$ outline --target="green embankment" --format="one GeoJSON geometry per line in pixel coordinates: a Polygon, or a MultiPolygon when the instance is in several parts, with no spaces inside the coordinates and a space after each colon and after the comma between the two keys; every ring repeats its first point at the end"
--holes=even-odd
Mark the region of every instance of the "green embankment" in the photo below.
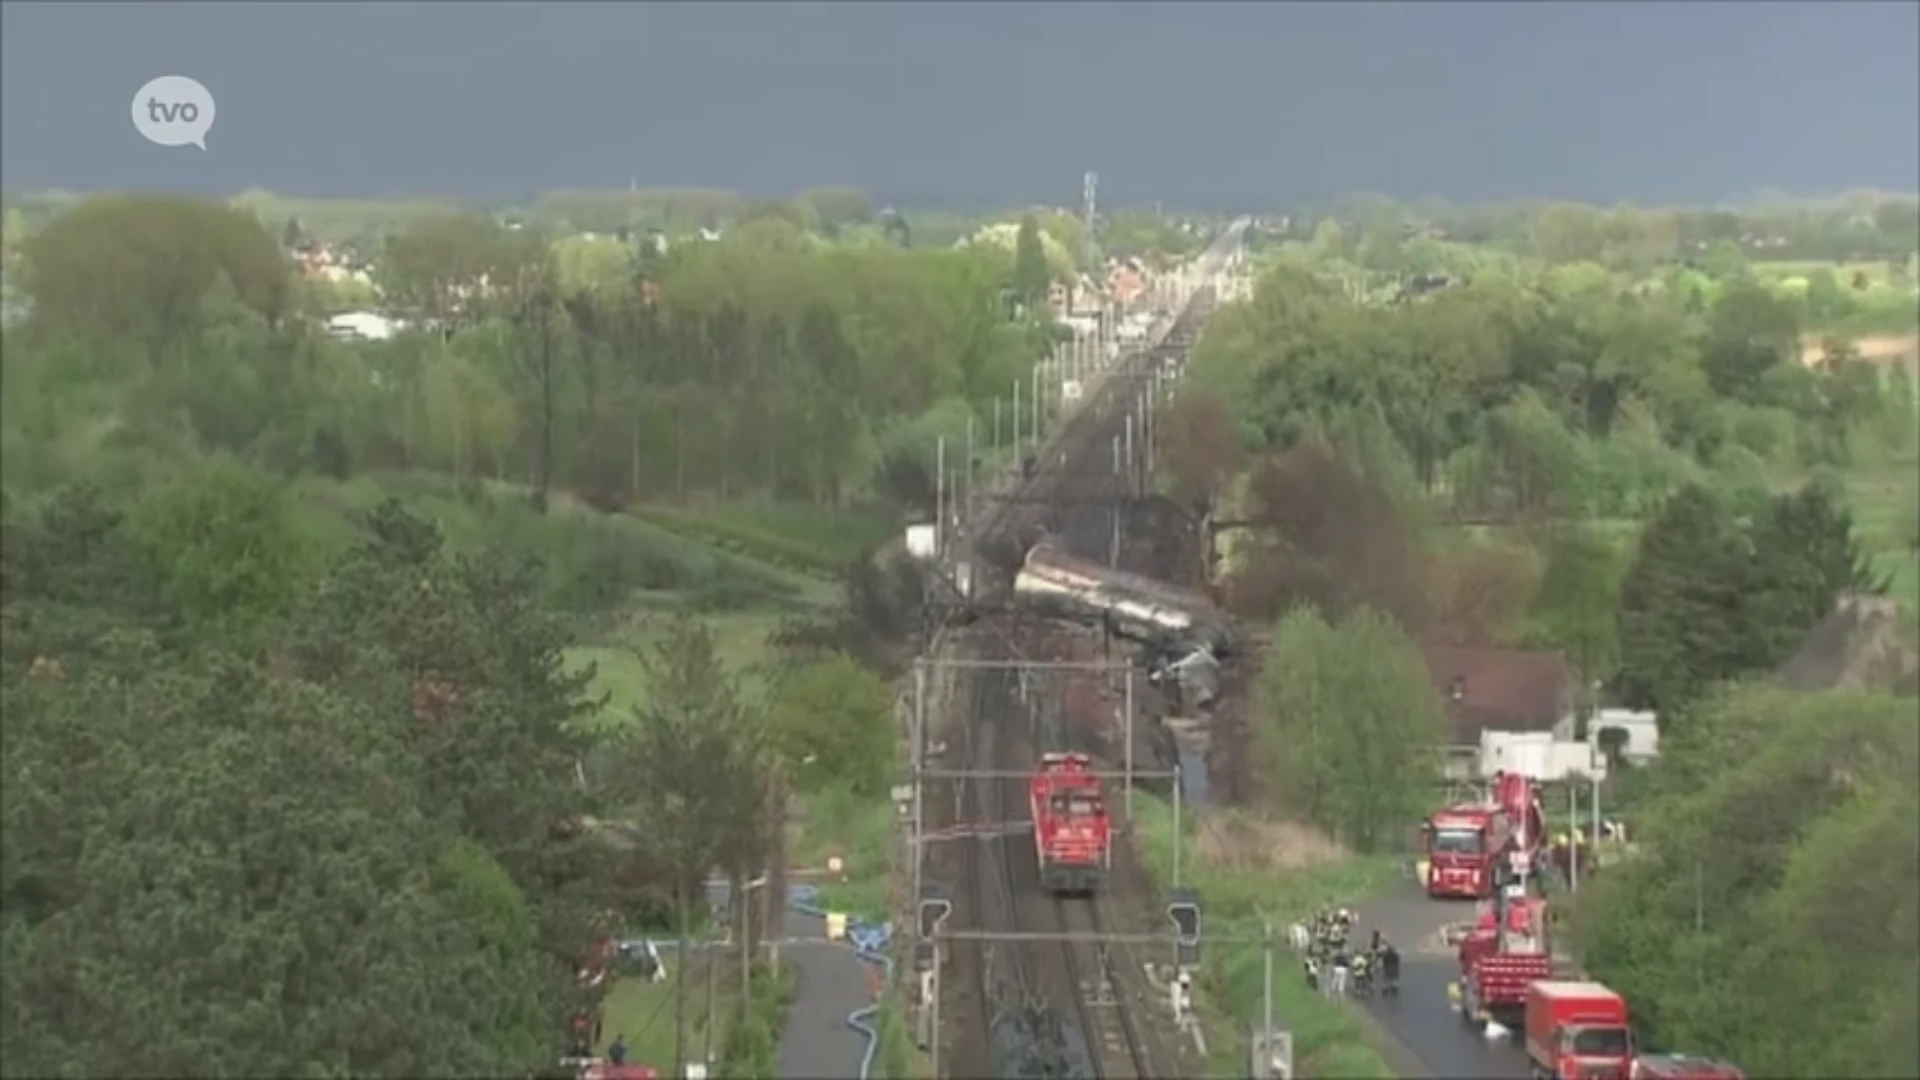
{"type": "MultiPolygon", "coordinates": [[[[1335,855],[1328,860],[1296,870],[1274,869],[1265,854],[1234,864],[1220,853],[1197,850],[1189,820],[1183,844],[1181,883],[1200,893],[1206,935],[1257,939],[1268,922],[1278,938],[1289,924],[1332,905],[1352,905],[1377,891],[1403,872],[1397,859],[1335,855]]],[[[1288,952],[1277,955],[1273,997],[1276,1020],[1294,1035],[1295,1068],[1300,1076],[1393,1077],[1392,1072],[1374,1049],[1364,1026],[1352,1009],[1307,990],[1288,952]]],[[[1197,998],[1211,1057],[1211,1075],[1242,1075],[1246,1066],[1248,1025],[1259,1016],[1262,1000],[1263,953],[1258,943],[1206,945],[1204,937],[1197,998]]],[[[1136,848],[1159,887],[1172,884],[1173,826],[1171,807],[1156,799],[1136,794],[1136,848]]]]}

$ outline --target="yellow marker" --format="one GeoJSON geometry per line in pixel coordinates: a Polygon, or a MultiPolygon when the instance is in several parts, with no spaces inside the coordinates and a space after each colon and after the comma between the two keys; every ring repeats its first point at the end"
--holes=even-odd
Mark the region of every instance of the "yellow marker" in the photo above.
{"type": "Polygon", "coordinates": [[[846,936],[848,916],[844,913],[838,912],[828,912],[826,916],[826,931],[828,939],[836,941],[843,940],[846,936]]]}

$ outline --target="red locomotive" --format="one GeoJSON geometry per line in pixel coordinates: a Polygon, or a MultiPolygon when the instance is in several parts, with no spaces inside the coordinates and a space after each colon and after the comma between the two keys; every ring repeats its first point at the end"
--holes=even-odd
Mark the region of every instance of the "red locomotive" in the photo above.
{"type": "Polygon", "coordinates": [[[1030,798],[1036,853],[1043,887],[1054,893],[1090,893],[1100,888],[1111,866],[1110,825],[1100,782],[1093,772],[1090,756],[1079,753],[1048,753],[1041,756],[1038,770],[1030,781],[1030,798]]]}

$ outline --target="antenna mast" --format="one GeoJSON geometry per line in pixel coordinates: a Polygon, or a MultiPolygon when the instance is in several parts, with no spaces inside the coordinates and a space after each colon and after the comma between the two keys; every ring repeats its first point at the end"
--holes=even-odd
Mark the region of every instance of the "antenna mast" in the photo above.
{"type": "Polygon", "coordinates": [[[1097,198],[1098,176],[1096,172],[1088,171],[1083,176],[1083,259],[1090,273],[1094,270],[1093,261],[1095,250],[1095,226],[1097,210],[1097,198]]]}

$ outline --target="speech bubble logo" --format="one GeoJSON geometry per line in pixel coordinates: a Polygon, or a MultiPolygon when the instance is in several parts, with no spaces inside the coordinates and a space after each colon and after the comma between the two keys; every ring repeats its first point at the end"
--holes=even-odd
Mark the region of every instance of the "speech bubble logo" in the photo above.
{"type": "Polygon", "coordinates": [[[194,146],[206,151],[205,137],[216,119],[216,105],[210,91],[194,78],[178,75],[168,75],[153,79],[141,87],[134,97],[131,106],[131,115],[134,126],[144,138],[158,145],[168,147],[194,146]]]}

